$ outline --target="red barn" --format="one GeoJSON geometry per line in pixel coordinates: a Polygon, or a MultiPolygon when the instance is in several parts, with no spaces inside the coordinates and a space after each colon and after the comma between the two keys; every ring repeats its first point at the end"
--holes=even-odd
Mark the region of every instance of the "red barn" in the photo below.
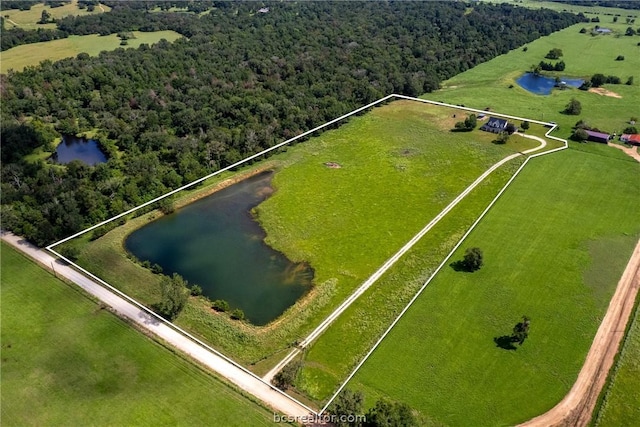
{"type": "Polygon", "coordinates": [[[640,146],[640,134],[631,134],[633,135],[629,135],[627,143],[640,146]]]}

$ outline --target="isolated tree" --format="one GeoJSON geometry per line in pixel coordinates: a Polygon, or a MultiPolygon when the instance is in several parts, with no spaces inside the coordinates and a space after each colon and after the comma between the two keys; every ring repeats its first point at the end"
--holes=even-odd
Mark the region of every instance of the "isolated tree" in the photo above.
{"type": "Polygon", "coordinates": [[[585,80],[582,84],[578,89],[580,90],[587,91],[592,87],[591,81],[589,80],[585,80]]]}
{"type": "Polygon", "coordinates": [[[295,383],[295,380],[301,367],[301,361],[295,361],[289,363],[280,371],[273,377],[272,383],[281,390],[285,391],[291,386],[295,383]]]}
{"type": "Polygon", "coordinates": [[[49,23],[51,19],[51,15],[47,10],[43,10],[41,14],[41,16],[40,20],[36,23],[41,24],[45,24],[49,23]]]}
{"type": "Polygon", "coordinates": [[[224,300],[219,299],[214,301],[213,300],[212,307],[213,309],[218,312],[224,312],[229,311],[230,307],[228,302],[224,300]]]}
{"type": "Polygon", "coordinates": [[[505,129],[508,134],[512,134],[517,131],[517,129],[516,125],[512,123],[508,123],[506,129],[505,129]]]}
{"type": "Polygon", "coordinates": [[[501,144],[499,145],[505,144],[507,143],[510,137],[510,135],[508,131],[501,131],[493,142],[496,144],[501,144]]]}
{"type": "Polygon", "coordinates": [[[626,36],[633,36],[637,33],[636,32],[632,27],[628,27],[625,33],[626,36]]]}
{"type": "Polygon", "coordinates": [[[572,136],[572,139],[577,141],[579,142],[583,142],[587,140],[588,139],[588,135],[586,131],[581,128],[577,128],[574,132],[572,136]]]}
{"type": "Polygon", "coordinates": [[[181,276],[176,273],[174,273],[172,277],[164,276],[161,283],[162,294],[160,303],[156,304],[155,308],[157,313],[163,317],[171,321],[175,319],[183,309],[187,302],[189,293],[187,287],[187,283],[181,276]]]}
{"type": "Polygon", "coordinates": [[[528,336],[529,332],[530,324],[530,320],[527,316],[523,316],[522,321],[518,323],[514,326],[512,335],[511,337],[513,342],[517,342],[521,346],[528,336]]]}
{"type": "Polygon", "coordinates": [[[627,126],[623,131],[623,133],[628,134],[636,134],[638,133],[638,129],[634,126],[627,126]]]}
{"type": "Polygon", "coordinates": [[[245,315],[244,311],[238,308],[235,308],[230,314],[231,319],[235,320],[239,320],[241,321],[245,319],[245,315]]]}
{"type": "Polygon", "coordinates": [[[475,271],[479,269],[483,264],[483,254],[480,248],[472,247],[473,248],[468,248],[465,252],[463,260],[465,268],[469,271],[475,271]]]}
{"type": "Polygon", "coordinates": [[[376,402],[375,406],[368,411],[366,415],[366,420],[363,425],[365,427],[411,427],[419,425],[409,406],[403,403],[394,403],[382,398],[376,402]]]}
{"type": "Polygon", "coordinates": [[[477,124],[477,118],[475,114],[471,114],[465,119],[464,123],[467,130],[474,130],[477,124]]]}
{"type": "Polygon", "coordinates": [[[357,427],[361,426],[361,422],[353,418],[354,415],[359,415],[363,413],[363,407],[364,397],[361,391],[354,392],[349,389],[345,388],[336,398],[329,407],[327,411],[334,415],[335,415],[338,420],[343,419],[346,421],[339,421],[334,424],[338,427],[357,427]]]}
{"type": "Polygon", "coordinates": [[[190,294],[193,296],[201,296],[203,292],[203,290],[201,286],[196,284],[192,284],[189,288],[190,294]]]}
{"type": "Polygon", "coordinates": [[[542,70],[542,66],[539,64],[535,65],[532,65],[531,67],[531,71],[535,76],[539,76],[540,75],[542,70]]]}
{"type": "Polygon", "coordinates": [[[618,20],[618,16],[614,16],[613,19],[613,23],[616,23],[618,20]]]}
{"type": "Polygon", "coordinates": [[[562,50],[558,48],[553,48],[555,49],[551,49],[545,57],[545,58],[550,59],[559,59],[563,54],[562,50]]]}
{"type": "Polygon", "coordinates": [[[476,128],[477,123],[477,119],[475,114],[471,114],[463,121],[456,122],[454,126],[456,130],[461,131],[471,131],[476,128]]]}
{"type": "Polygon", "coordinates": [[[616,58],[616,61],[622,61],[626,58],[622,55],[618,55],[616,58]]]}
{"type": "Polygon", "coordinates": [[[630,76],[627,80],[625,84],[628,85],[633,85],[634,81],[634,77],[632,76],[630,76]]]}
{"type": "Polygon", "coordinates": [[[570,102],[567,105],[564,110],[565,114],[573,115],[577,115],[581,114],[582,108],[581,103],[573,97],[570,102]]]}
{"type": "Polygon", "coordinates": [[[592,86],[594,87],[598,87],[606,83],[607,82],[607,78],[604,74],[598,73],[592,76],[590,80],[592,86]]]}
{"type": "Polygon", "coordinates": [[[527,121],[523,121],[521,124],[521,128],[526,131],[527,130],[530,128],[530,123],[527,121]]]}

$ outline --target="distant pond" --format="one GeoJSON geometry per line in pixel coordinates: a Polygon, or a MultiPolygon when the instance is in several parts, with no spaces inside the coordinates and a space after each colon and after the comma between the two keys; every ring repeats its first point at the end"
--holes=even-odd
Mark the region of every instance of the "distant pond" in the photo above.
{"type": "Polygon", "coordinates": [[[244,180],[190,204],[172,214],[164,216],[133,232],[126,240],[125,248],[141,260],[148,260],[161,266],[165,274],[178,273],[191,283],[201,285],[204,294],[212,300],[222,299],[228,301],[232,309],[239,308],[243,310],[247,319],[256,325],[264,325],[278,317],[311,288],[314,272],[306,263],[294,263],[264,243],[265,232],[251,215],[251,210],[268,197],[272,193],[271,182],[273,172],[265,172],[244,180]]]}
{"type": "MultiPolygon", "coordinates": [[[[534,73],[526,73],[516,80],[517,84],[526,90],[535,94],[542,95],[549,95],[554,87],[556,86],[555,78],[543,76],[536,76],[534,73]]],[[[584,79],[573,79],[562,77],[559,80],[567,86],[579,88],[584,83],[584,79]]]]}
{"type": "Polygon", "coordinates": [[[97,164],[106,162],[107,158],[95,140],[75,137],[66,135],[62,137],[62,141],[58,146],[53,156],[53,158],[57,163],[66,164],[74,160],[78,160],[86,164],[93,166],[97,164]]]}

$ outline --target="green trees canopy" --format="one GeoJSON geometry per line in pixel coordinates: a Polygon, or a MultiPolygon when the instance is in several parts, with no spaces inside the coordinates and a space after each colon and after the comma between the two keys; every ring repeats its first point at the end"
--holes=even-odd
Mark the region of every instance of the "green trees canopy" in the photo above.
{"type": "MultiPolygon", "coordinates": [[[[578,21],[575,15],[497,5],[476,4],[470,14],[462,2],[376,2],[364,7],[359,3],[341,2],[267,3],[270,13],[256,13],[258,6],[255,2],[216,2],[216,9],[201,17],[187,13],[148,13],[154,2],[114,2],[112,12],[58,20],[55,37],[67,34],[110,33],[172,29],[188,37],[172,43],[164,41],[134,49],[119,49],[92,57],[81,55],[53,63],[48,61],[19,73],[10,73],[2,80],[2,225],[43,246],[230,164],[390,93],[417,95],[437,89],[440,81],[514,48],[578,21]],[[53,168],[45,162],[24,163],[22,156],[52,141],[51,133],[97,132],[96,137],[111,159],[107,163],[88,169],[80,176],[71,176],[67,168],[53,168]],[[45,127],[36,130],[30,123],[38,121],[45,127]]],[[[2,42],[11,41],[10,30],[3,30],[2,42]]]]}

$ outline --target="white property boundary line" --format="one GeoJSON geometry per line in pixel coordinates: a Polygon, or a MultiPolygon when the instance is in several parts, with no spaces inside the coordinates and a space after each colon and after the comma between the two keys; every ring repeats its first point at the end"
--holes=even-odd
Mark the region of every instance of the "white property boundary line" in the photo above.
{"type": "MultiPolygon", "coordinates": [[[[320,415],[325,412],[328,407],[367,360],[373,353],[402,317],[447,262],[468,236],[475,228],[528,163],[530,159],[563,150],[568,148],[568,144],[566,140],[548,135],[558,126],[555,124],[532,121],[536,123],[549,125],[553,126],[545,133],[545,137],[563,142],[563,146],[555,149],[532,155],[526,158],[523,163],[476,220],[453,248],[450,252],[408,303],[383,334],[371,348],[365,356],[358,364],[325,405],[319,412],[320,415]]],[[[503,116],[506,117],[514,117],[512,116],[503,116]]]]}
{"type": "MultiPolygon", "coordinates": [[[[378,100],[359,108],[308,131],[273,146],[260,152],[178,188],[88,228],[47,246],[45,249],[66,262],[71,266],[117,294],[157,319],[253,377],[314,414],[321,415],[394,326],[452,254],[512,181],[527,163],[529,158],[565,149],[567,145],[566,140],[548,135],[558,126],[556,124],[476,109],[450,104],[395,94],[391,94],[378,100]],[[393,98],[396,98],[420,102],[473,112],[489,114],[496,116],[525,121],[551,127],[544,137],[564,142],[563,147],[528,157],[496,197],[469,230],[461,239],[452,251],[399,315],[327,403],[318,413],[258,376],[244,367],[181,328],[168,321],[134,299],[117,289],[87,270],[76,264],[53,249],[59,245],[95,229],[125,216],[165,198],[198,184],[212,177],[220,174],[293,142],[360,112],[384,102],[393,98]]],[[[322,324],[327,323],[320,332],[324,331],[337,316],[330,319],[325,319],[322,324]]],[[[306,346],[320,334],[316,334],[309,340],[305,340],[306,346]]],[[[351,299],[353,293],[348,299],[350,305],[360,294],[351,299]]],[[[286,359],[295,356],[296,349],[286,359]]],[[[345,306],[338,315],[347,308],[345,306]]]]}

